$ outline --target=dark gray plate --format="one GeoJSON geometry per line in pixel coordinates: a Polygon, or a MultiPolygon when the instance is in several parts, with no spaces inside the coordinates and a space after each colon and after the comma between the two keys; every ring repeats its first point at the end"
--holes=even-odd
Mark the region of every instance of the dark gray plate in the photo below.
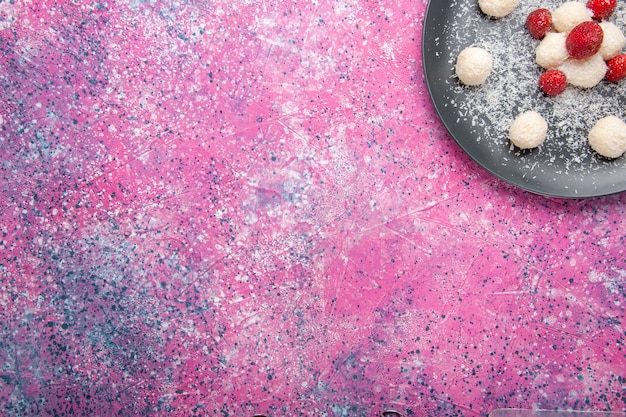
{"type": "MultiPolygon", "coordinates": [[[[568,130],[565,135],[562,131],[534,151],[522,151],[511,147],[507,138],[508,132],[485,115],[474,114],[470,117],[459,116],[458,104],[468,100],[475,100],[481,89],[490,87],[461,87],[454,73],[454,63],[459,51],[480,41],[483,33],[493,33],[493,24],[500,24],[504,28],[503,35],[526,43],[511,47],[526,49],[518,52],[531,55],[534,50],[533,42],[526,33],[522,19],[527,11],[517,11],[518,15],[497,22],[482,15],[476,4],[476,0],[431,0],[428,5],[423,28],[423,65],[429,93],[440,118],[453,138],[472,159],[494,175],[511,184],[534,193],[556,197],[571,198],[593,197],[626,191],[626,161],[624,157],[608,161],[588,149],[586,138],[590,123],[584,129],[579,127],[568,130]],[[559,143],[572,142],[573,137],[577,143],[572,151],[564,152],[556,147],[559,143]]],[[[603,82],[593,94],[612,94],[613,100],[617,102],[617,112],[617,116],[622,118],[626,102],[624,98],[624,81],[617,85],[603,82]]],[[[558,104],[555,100],[547,99],[540,94],[529,94],[530,98],[524,98],[516,105],[518,109],[538,107],[549,116],[553,106],[558,104]]],[[[536,78],[541,73],[538,68],[520,71],[520,83],[536,78]]],[[[549,124],[560,122],[548,120],[549,124]]]]}

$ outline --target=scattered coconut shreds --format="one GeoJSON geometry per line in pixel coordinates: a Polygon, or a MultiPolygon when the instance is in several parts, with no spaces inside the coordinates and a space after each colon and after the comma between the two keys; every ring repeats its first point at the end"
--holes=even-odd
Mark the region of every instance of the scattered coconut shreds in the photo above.
{"type": "MultiPolygon", "coordinates": [[[[459,119],[469,120],[477,127],[476,140],[494,150],[510,144],[507,132],[514,119],[524,111],[533,110],[544,116],[549,128],[546,140],[536,151],[543,153],[546,163],[565,168],[563,174],[570,172],[583,173],[605,168],[604,163],[589,146],[587,140],[588,132],[598,120],[608,115],[614,115],[622,119],[626,118],[626,89],[613,83],[602,82],[589,90],[570,86],[564,93],[548,99],[540,90],[537,81],[543,69],[538,66],[535,60],[535,50],[540,41],[532,38],[527,32],[524,23],[530,12],[541,7],[554,10],[565,2],[552,0],[529,0],[519,3],[514,11],[506,17],[498,20],[486,19],[477,7],[476,0],[455,0],[451,6],[455,13],[454,18],[446,24],[444,37],[438,41],[448,54],[450,66],[454,66],[457,55],[468,46],[481,46],[493,55],[493,70],[482,87],[468,89],[453,76],[449,81],[453,94],[460,94],[464,99],[450,98],[450,106],[458,110],[459,119]]],[[[616,11],[609,20],[625,32],[626,12],[626,1],[620,0],[616,11]]],[[[528,165],[528,170],[543,169],[538,164],[528,165]]],[[[511,145],[511,154],[521,152],[511,145]]]]}

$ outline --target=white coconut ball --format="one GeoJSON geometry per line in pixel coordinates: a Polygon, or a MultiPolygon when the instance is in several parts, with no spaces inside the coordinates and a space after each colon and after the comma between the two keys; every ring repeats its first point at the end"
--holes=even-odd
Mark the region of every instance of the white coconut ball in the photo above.
{"type": "Polygon", "coordinates": [[[540,114],[535,111],[526,111],[518,116],[513,122],[509,129],[509,137],[512,143],[519,148],[524,149],[529,149],[534,148],[542,144],[547,136],[548,126],[546,121],[540,114]]]}
{"type": "Polygon", "coordinates": [[[564,62],[569,56],[566,46],[566,41],[567,35],[563,33],[548,32],[538,45],[535,51],[535,57],[538,65],[545,69],[552,69],[556,68],[564,62]]]}
{"type": "Polygon", "coordinates": [[[611,22],[604,21],[600,23],[600,25],[603,31],[603,40],[599,52],[605,61],[609,60],[619,54],[626,44],[626,38],[618,26],[611,22]]]}
{"type": "Polygon", "coordinates": [[[491,54],[485,49],[478,47],[467,47],[458,55],[456,65],[456,74],[463,83],[469,86],[474,86],[481,85],[491,73],[493,66],[493,60],[491,54]]]}
{"type": "Polygon", "coordinates": [[[597,121],[588,134],[588,141],[591,148],[601,155],[610,158],[616,158],[622,155],[626,150],[626,124],[622,120],[615,116],[607,116],[597,121]]]}
{"type": "Polygon", "coordinates": [[[572,1],[563,4],[556,9],[552,14],[552,21],[554,29],[558,32],[570,32],[574,27],[583,22],[592,20],[592,16],[593,14],[591,10],[587,8],[585,3],[572,1]]]}
{"type": "Polygon", "coordinates": [[[516,7],[519,0],[479,0],[478,4],[482,12],[491,17],[500,18],[506,16],[512,12],[516,7]]]}
{"type": "Polygon", "coordinates": [[[608,69],[606,64],[600,53],[597,53],[589,58],[581,60],[570,58],[567,59],[559,68],[566,76],[568,83],[574,86],[582,88],[589,88],[593,87],[602,81],[608,69]]]}

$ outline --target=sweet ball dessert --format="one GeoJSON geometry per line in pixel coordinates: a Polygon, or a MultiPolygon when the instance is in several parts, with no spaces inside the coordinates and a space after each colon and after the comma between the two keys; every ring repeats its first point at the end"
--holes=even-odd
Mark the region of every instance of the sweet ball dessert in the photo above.
{"type": "Polygon", "coordinates": [[[558,32],[570,32],[574,27],[583,22],[592,20],[593,13],[586,7],[585,3],[574,1],[570,1],[564,3],[552,12],[553,27],[558,32]]]}
{"type": "Polygon", "coordinates": [[[509,139],[515,146],[521,149],[531,149],[539,146],[545,141],[548,130],[548,125],[544,118],[536,111],[526,111],[518,116],[511,125],[509,131],[509,139]]]}
{"type": "Polygon", "coordinates": [[[479,0],[478,3],[480,10],[488,16],[495,18],[500,18],[504,17],[508,15],[514,10],[518,3],[518,0],[479,0]]]}
{"type": "Polygon", "coordinates": [[[599,154],[607,158],[613,159],[622,155],[626,150],[626,124],[622,120],[615,116],[610,115],[598,120],[588,134],[588,141],[591,148],[599,154]]]}
{"type": "Polygon", "coordinates": [[[491,55],[486,49],[478,47],[467,47],[458,55],[455,70],[457,76],[462,83],[469,86],[477,86],[483,84],[490,74],[493,68],[493,59],[491,55]]]}

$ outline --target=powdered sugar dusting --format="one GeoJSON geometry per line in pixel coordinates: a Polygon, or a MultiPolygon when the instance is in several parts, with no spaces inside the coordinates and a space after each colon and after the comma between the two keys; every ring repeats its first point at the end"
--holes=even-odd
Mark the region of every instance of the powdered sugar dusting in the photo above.
{"type": "MultiPolygon", "coordinates": [[[[587,134],[596,121],[608,114],[626,119],[626,90],[623,82],[616,84],[603,81],[594,88],[584,90],[570,86],[563,94],[550,98],[543,95],[538,88],[538,79],[542,70],[535,62],[535,49],[539,42],[529,35],[524,27],[526,16],[539,6],[555,10],[564,1],[532,0],[521,2],[512,14],[502,19],[490,19],[480,12],[474,0],[460,0],[451,4],[455,14],[454,18],[448,23],[444,31],[446,38],[440,40],[449,53],[449,65],[453,68],[458,52],[469,46],[479,46],[488,50],[494,58],[494,70],[485,83],[479,88],[463,86],[453,75],[449,78],[450,90],[449,104],[458,111],[459,122],[471,120],[471,125],[477,127],[473,135],[479,143],[493,150],[508,146],[508,158],[518,158],[533,153],[537,158],[529,158],[526,168],[529,172],[549,166],[558,167],[556,173],[584,175],[599,170],[606,171],[609,161],[597,156],[587,143],[587,134]],[[540,147],[532,151],[522,151],[509,145],[507,132],[512,121],[521,113],[528,110],[535,110],[545,118],[549,126],[548,137],[540,147]]],[[[615,13],[609,20],[625,32],[626,4],[621,0],[615,13]]],[[[626,167],[626,158],[611,162],[609,169],[626,167]]]]}

